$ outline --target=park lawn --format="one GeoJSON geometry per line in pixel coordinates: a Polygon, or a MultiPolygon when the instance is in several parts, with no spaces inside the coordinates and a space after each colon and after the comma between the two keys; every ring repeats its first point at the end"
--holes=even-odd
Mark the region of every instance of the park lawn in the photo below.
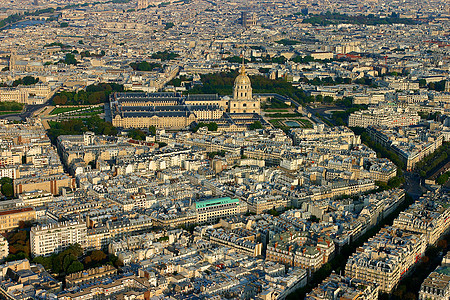
{"type": "Polygon", "coordinates": [[[72,114],[74,115],[79,116],[91,116],[99,114],[104,113],[104,107],[102,106],[100,107],[96,107],[86,110],[80,112],[76,112],[72,114]]]}
{"type": "Polygon", "coordinates": [[[293,113],[281,113],[265,114],[265,117],[272,118],[291,118],[302,117],[302,114],[295,112],[293,113]]]}
{"type": "Polygon", "coordinates": [[[276,127],[279,126],[281,126],[280,119],[272,119],[268,121],[270,122],[270,123],[276,127]]]}
{"type": "Polygon", "coordinates": [[[0,111],[0,115],[15,114],[17,114],[21,112],[22,111],[0,111]]]}
{"type": "Polygon", "coordinates": [[[313,124],[308,120],[306,119],[293,119],[296,121],[302,123],[303,127],[306,128],[313,128],[313,124]]]}
{"type": "Polygon", "coordinates": [[[287,109],[272,109],[268,108],[263,110],[265,111],[263,112],[289,112],[289,110],[287,109]]]}
{"type": "Polygon", "coordinates": [[[74,116],[92,116],[97,115],[103,113],[103,111],[86,111],[78,114],[74,114],[74,116]]]}
{"type": "Polygon", "coordinates": [[[53,109],[50,114],[51,115],[56,115],[62,113],[78,110],[84,108],[82,107],[59,107],[54,109],[53,109]]]}

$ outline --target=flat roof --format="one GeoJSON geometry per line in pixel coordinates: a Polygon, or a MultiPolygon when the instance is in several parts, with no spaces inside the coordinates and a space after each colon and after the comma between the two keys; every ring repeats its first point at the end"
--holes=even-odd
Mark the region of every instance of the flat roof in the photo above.
{"type": "Polygon", "coordinates": [[[26,207],[26,208],[15,209],[6,211],[2,211],[1,210],[0,215],[7,215],[11,214],[27,212],[35,210],[34,209],[30,207],[26,207]]]}
{"type": "Polygon", "coordinates": [[[222,197],[224,198],[219,198],[211,199],[200,201],[195,203],[197,209],[199,208],[203,208],[211,206],[226,204],[235,203],[238,205],[239,205],[239,199],[232,199],[229,197],[222,197]]]}

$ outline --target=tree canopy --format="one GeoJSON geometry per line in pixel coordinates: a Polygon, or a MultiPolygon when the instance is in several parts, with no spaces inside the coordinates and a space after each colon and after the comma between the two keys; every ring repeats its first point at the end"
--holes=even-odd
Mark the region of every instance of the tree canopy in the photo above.
{"type": "Polygon", "coordinates": [[[161,68],[162,66],[161,64],[157,63],[150,63],[146,61],[142,61],[140,62],[130,63],[130,66],[134,69],[132,70],[141,71],[152,71],[158,68],[161,68]]]}
{"type": "Polygon", "coordinates": [[[37,83],[40,81],[39,78],[35,78],[32,76],[26,76],[24,77],[13,81],[13,82],[12,86],[25,85],[32,85],[37,83]]]}
{"type": "Polygon", "coordinates": [[[67,92],[65,91],[57,93],[53,96],[52,101],[53,105],[91,105],[103,103],[108,101],[110,94],[114,92],[121,92],[124,90],[123,85],[112,83],[99,83],[101,84],[87,86],[85,91],[83,90],[76,92],[67,92]]]}
{"type": "Polygon", "coordinates": [[[51,127],[48,131],[48,133],[53,142],[54,142],[59,135],[78,135],[82,134],[87,131],[91,131],[96,134],[111,135],[117,135],[117,129],[109,122],[105,121],[98,116],[88,117],[90,118],[80,119],[73,119],[67,120],[60,122],[49,122],[50,127],[51,127]]]}
{"type": "Polygon", "coordinates": [[[173,60],[178,57],[180,55],[173,52],[167,51],[159,51],[155,53],[154,52],[151,56],[152,59],[159,59],[162,61],[168,61],[173,60]]]}

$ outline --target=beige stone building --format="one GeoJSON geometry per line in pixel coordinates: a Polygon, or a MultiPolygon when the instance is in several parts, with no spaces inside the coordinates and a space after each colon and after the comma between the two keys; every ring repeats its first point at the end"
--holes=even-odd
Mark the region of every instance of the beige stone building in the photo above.
{"type": "Polygon", "coordinates": [[[252,90],[250,78],[246,75],[245,71],[245,67],[243,64],[240,71],[240,75],[237,76],[234,83],[233,92],[233,98],[229,102],[228,108],[228,112],[233,113],[260,113],[260,100],[252,96],[252,90]]]}
{"type": "Polygon", "coordinates": [[[201,122],[216,122],[221,128],[221,130],[232,126],[237,128],[241,124],[253,123],[255,114],[260,114],[260,99],[253,96],[251,84],[249,77],[245,74],[245,66],[242,65],[240,73],[235,79],[232,98],[226,96],[221,98],[216,94],[212,94],[192,95],[184,96],[178,93],[116,93],[111,96],[110,103],[113,126],[127,128],[146,128],[153,126],[157,128],[178,129],[188,128],[192,123],[201,122]],[[232,123],[229,119],[233,119],[232,123]]]}
{"type": "Polygon", "coordinates": [[[24,208],[9,210],[0,212],[0,231],[7,231],[19,227],[19,223],[22,221],[32,221],[36,219],[36,212],[33,208],[29,207],[24,207],[24,208]]]}
{"type": "Polygon", "coordinates": [[[67,287],[71,287],[94,281],[104,277],[111,276],[117,274],[117,269],[110,265],[105,265],[98,267],[89,269],[74,273],[67,275],[65,279],[67,287]]]}
{"type": "Polygon", "coordinates": [[[26,192],[30,192],[38,190],[49,192],[54,195],[59,195],[61,188],[66,188],[75,189],[76,185],[75,179],[65,174],[58,174],[56,175],[45,176],[37,177],[26,177],[14,180],[14,193],[17,195],[26,192]]]}
{"type": "Polygon", "coordinates": [[[354,278],[375,282],[380,285],[380,291],[390,293],[397,285],[407,272],[409,272],[414,264],[418,262],[425,251],[426,247],[426,238],[422,235],[418,235],[403,231],[393,227],[386,227],[381,229],[377,235],[370,239],[363,246],[358,248],[348,260],[345,269],[345,275],[354,278]]]}

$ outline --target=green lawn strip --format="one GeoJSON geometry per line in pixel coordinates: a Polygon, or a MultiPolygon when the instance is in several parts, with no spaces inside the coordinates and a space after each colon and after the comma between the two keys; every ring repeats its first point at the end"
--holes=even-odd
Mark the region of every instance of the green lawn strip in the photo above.
{"type": "Polygon", "coordinates": [[[50,115],[57,115],[57,114],[69,112],[81,109],[84,107],[57,107],[51,111],[50,115]]]}
{"type": "Polygon", "coordinates": [[[75,111],[80,109],[82,108],[72,109],[73,110],[62,111],[54,113],[53,114],[53,110],[51,114],[52,115],[58,114],[62,113],[66,115],[78,115],[82,116],[84,115],[89,116],[101,113],[104,111],[103,107],[95,107],[91,108],[86,108],[85,110],[77,111],[75,111]]]}
{"type": "Polygon", "coordinates": [[[18,114],[21,112],[19,111],[0,111],[0,115],[14,114],[18,114]]]}
{"type": "Polygon", "coordinates": [[[291,118],[300,117],[303,115],[299,113],[275,113],[273,114],[268,114],[264,115],[267,117],[274,118],[291,118]]]}
{"type": "Polygon", "coordinates": [[[289,112],[289,110],[287,109],[273,109],[267,108],[269,109],[264,109],[264,112],[289,112]]]}

